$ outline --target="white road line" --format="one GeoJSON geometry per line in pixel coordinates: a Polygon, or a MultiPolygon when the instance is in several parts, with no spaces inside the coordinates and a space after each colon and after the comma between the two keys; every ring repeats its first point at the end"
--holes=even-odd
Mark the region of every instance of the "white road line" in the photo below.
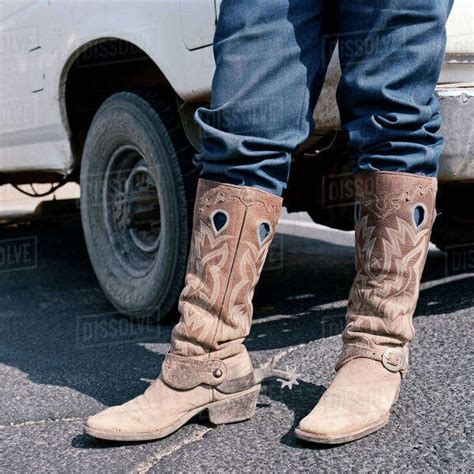
{"type": "Polygon", "coordinates": [[[298,295],[292,296],[287,298],[286,301],[300,300],[309,299],[315,297],[315,294],[304,294],[302,295],[298,295]]]}
{"type": "Polygon", "coordinates": [[[474,278],[474,273],[462,273],[464,274],[455,275],[436,280],[425,282],[420,285],[420,291],[443,285],[444,284],[450,283],[456,281],[462,280],[468,278],[474,278]]]}
{"type": "MultiPolygon", "coordinates": [[[[277,315],[257,319],[252,323],[255,325],[284,320],[288,320],[297,319],[301,316],[307,315],[310,312],[315,312],[333,309],[343,309],[347,304],[347,300],[340,300],[333,302],[327,303],[315,306],[301,313],[277,315]]],[[[474,273],[465,273],[463,274],[455,275],[431,281],[425,282],[420,285],[420,291],[422,291],[446,284],[468,278],[474,278],[474,273]]],[[[294,300],[298,297],[291,297],[287,300],[294,300]]],[[[310,295],[301,295],[307,297],[310,295]]]]}
{"type": "Polygon", "coordinates": [[[296,315],[278,315],[270,316],[262,318],[255,319],[252,324],[253,326],[257,325],[271,322],[285,320],[294,319],[298,319],[299,315],[295,314],[296,315]]]}
{"type": "Polygon", "coordinates": [[[207,427],[198,430],[189,436],[180,441],[176,444],[155,452],[151,457],[151,458],[138,465],[134,470],[133,468],[132,474],[144,474],[148,472],[162,459],[171,455],[182,448],[189,444],[197,442],[201,440],[213,428],[207,427]]]}
{"type": "Polygon", "coordinates": [[[318,224],[313,222],[288,219],[283,218],[279,220],[279,224],[284,225],[288,225],[305,228],[309,228],[317,230],[322,230],[327,232],[344,233],[353,233],[353,231],[343,231],[318,224]]]}
{"type": "MultiPolygon", "coordinates": [[[[283,218],[279,220],[279,224],[311,229],[324,231],[330,233],[337,233],[343,235],[353,236],[355,231],[345,231],[329,227],[309,221],[301,221],[283,218]]],[[[437,247],[432,243],[429,243],[429,251],[438,251],[437,247]]]]}

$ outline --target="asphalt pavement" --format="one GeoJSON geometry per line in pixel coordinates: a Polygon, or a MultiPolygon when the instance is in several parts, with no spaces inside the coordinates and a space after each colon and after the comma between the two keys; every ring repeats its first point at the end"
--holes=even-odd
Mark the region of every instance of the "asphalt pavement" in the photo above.
{"type": "Polygon", "coordinates": [[[284,215],[271,254],[255,296],[255,324],[246,344],[256,365],[279,353],[279,368],[290,368],[300,374],[299,383],[290,390],[274,380],[262,389],[255,418],[245,423],[213,427],[204,419],[196,419],[166,439],[148,443],[114,443],[95,440],[82,433],[82,419],[108,406],[124,402],[142,392],[157,375],[167,349],[172,323],[151,326],[132,322],[117,314],[102,294],[93,275],[77,218],[0,228],[1,249],[16,248],[0,274],[0,366],[2,410],[0,416],[0,473],[51,472],[283,472],[303,471],[320,472],[470,472],[474,471],[472,429],[474,266],[470,259],[448,257],[433,247],[428,258],[418,307],[413,321],[418,335],[412,347],[411,368],[403,384],[400,400],[393,409],[390,424],[382,430],[355,443],[329,448],[298,441],[292,432],[300,419],[314,406],[330,382],[340,346],[339,334],[344,325],[345,303],[354,273],[353,234],[317,227],[304,215],[284,215]]]}

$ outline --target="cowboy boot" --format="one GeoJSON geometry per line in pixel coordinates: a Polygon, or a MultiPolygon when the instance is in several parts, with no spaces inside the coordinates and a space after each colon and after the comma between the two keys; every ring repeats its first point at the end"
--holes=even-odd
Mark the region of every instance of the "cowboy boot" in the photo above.
{"type": "Polygon", "coordinates": [[[356,276],[349,297],[346,327],[342,335],[343,350],[336,367],[337,375],[312,412],[302,420],[296,430],[297,437],[312,442],[327,444],[337,444],[359,439],[383,427],[388,421],[391,407],[398,397],[401,379],[407,371],[408,361],[408,344],[414,337],[412,319],[419,293],[420,280],[427,255],[432,225],[435,218],[435,198],[437,187],[436,179],[403,173],[383,172],[357,174],[355,179],[356,201],[355,206],[356,234],[356,276]]]}
{"type": "Polygon", "coordinates": [[[193,230],[185,284],[179,300],[180,321],[172,331],[171,348],[164,361],[159,378],[140,396],[120,406],[112,407],[86,420],[85,433],[102,439],[132,441],[162,438],[175,431],[200,412],[207,411],[211,422],[215,424],[229,423],[250,419],[254,414],[261,381],[268,373],[255,373],[243,342],[250,330],[252,317],[252,299],[269,247],[274,235],[281,208],[281,198],[269,193],[249,187],[229,185],[201,179],[198,186],[193,223],[193,230]]]}

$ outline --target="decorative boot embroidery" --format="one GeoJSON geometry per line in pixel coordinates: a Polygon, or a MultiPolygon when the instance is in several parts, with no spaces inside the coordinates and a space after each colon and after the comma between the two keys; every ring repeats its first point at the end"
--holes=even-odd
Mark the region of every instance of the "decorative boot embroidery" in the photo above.
{"type": "MultiPolygon", "coordinates": [[[[367,225],[368,217],[364,216],[357,228],[357,237],[361,243],[357,249],[357,257],[359,271],[355,279],[350,298],[351,310],[363,314],[368,310],[371,314],[375,311],[379,316],[383,316],[388,305],[397,297],[405,297],[412,298],[417,288],[421,275],[425,251],[429,238],[429,229],[424,229],[418,232],[414,229],[412,224],[396,217],[396,227],[386,228],[386,237],[378,237],[375,232],[375,228],[367,225]],[[379,246],[383,251],[374,252],[376,244],[380,238],[379,246]],[[371,301],[373,303],[367,306],[367,301],[371,301]],[[406,248],[412,248],[407,253],[406,248]],[[403,279],[399,275],[404,275],[403,279]]],[[[413,305],[411,304],[403,311],[399,311],[403,314],[409,313],[413,305]]]]}
{"type": "Polygon", "coordinates": [[[193,240],[190,251],[188,269],[184,288],[180,298],[179,309],[190,331],[199,331],[203,336],[212,332],[213,322],[201,317],[203,311],[210,312],[217,303],[223,291],[221,273],[224,266],[228,264],[229,258],[231,256],[230,243],[232,236],[228,235],[215,236],[214,230],[208,225],[201,221],[199,230],[193,232],[193,240]]]}
{"type": "Polygon", "coordinates": [[[180,298],[179,307],[181,319],[173,332],[172,352],[184,356],[199,356],[211,351],[219,351],[232,344],[237,345],[249,334],[252,316],[252,298],[271,242],[281,206],[281,198],[259,190],[239,186],[227,185],[201,180],[194,215],[194,227],[185,286],[180,298]],[[259,232],[261,222],[265,223],[264,235],[262,240],[259,232]]]}
{"type": "Polygon", "coordinates": [[[241,281],[231,290],[228,306],[229,322],[231,323],[223,335],[225,339],[230,339],[235,338],[233,327],[237,328],[238,337],[249,334],[251,325],[253,309],[252,301],[255,289],[259,279],[270,244],[270,241],[259,249],[255,245],[250,242],[243,243],[247,248],[238,263],[238,268],[233,269],[238,272],[241,281]]]}
{"type": "Polygon", "coordinates": [[[386,218],[400,208],[400,206],[404,203],[410,202],[419,197],[423,197],[427,194],[433,194],[433,186],[428,184],[417,184],[412,186],[407,190],[400,193],[399,192],[386,195],[379,195],[369,192],[364,193],[363,188],[359,190],[359,194],[363,195],[364,202],[374,215],[380,219],[386,218]]]}

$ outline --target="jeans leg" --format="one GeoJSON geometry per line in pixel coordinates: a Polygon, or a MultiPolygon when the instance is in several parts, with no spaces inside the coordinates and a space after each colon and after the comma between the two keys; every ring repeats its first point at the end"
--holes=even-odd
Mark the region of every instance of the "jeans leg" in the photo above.
{"type": "Polygon", "coordinates": [[[340,0],[340,26],[339,49],[342,71],[342,77],[338,90],[338,102],[344,127],[349,133],[351,154],[357,164],[356,171],[398,171],[430,176],[437,176],[439,158],[445,142],[437,133],[440,126],[439,104],[434,94],[444,57],[446,39],[445,26],[452,4],[452,0],[340,0]]]}
{"type": "Polygon", "coordinates": [[[195,157],[194,163],[200,170],[201,177],[231,184],[252,186],[280,196],[286,185],[289,173],[291,154],[296,146],[307,138],[313,126],[312,113],[323,82],[332,45],[327,43],[337,18],[332,11],[332,0],[223,0],[214,43],[216,70],[212,87],[212,100],[209,108],[200,108],[196,113],[196,119],[202,131],[202,152],[195,157]]]}

